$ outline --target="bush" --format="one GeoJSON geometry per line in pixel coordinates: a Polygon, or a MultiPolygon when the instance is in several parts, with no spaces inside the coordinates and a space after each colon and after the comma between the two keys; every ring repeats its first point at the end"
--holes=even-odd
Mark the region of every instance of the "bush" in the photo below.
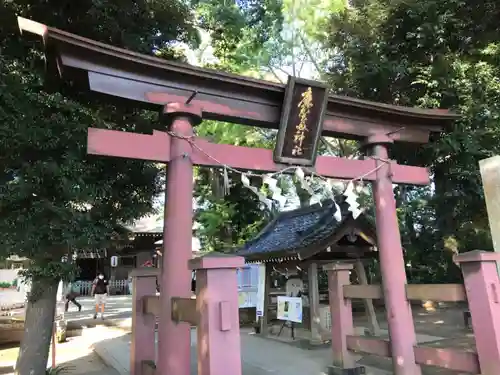
{"type": "Polygon", "coordinates": [[[11,283],[7,282],[0,282],[0,288],[9,288],[13,285],[11,283]]]}

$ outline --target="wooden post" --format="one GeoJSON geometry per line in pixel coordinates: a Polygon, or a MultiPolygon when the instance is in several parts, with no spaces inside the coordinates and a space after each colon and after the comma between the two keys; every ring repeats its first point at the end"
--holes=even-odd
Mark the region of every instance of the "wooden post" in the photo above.
{"type": "Polygon", "coordinates": [[[347,336],[354,333],[351,300],[344,298],[343,290],[344,286],[350,284],[350,272],[353,268],[353,264],[340,263],[338,264],[328,264],[323,267],[328,273],[328,282],[331,317],[331,332],[333,361],[333,365],[328,368],[328,374],[360,374],[364,373],[364,368],[357,366],[353,354],[347,349],[347,336]]]}
{"type": "Polygon", "coordinates": [[[156,279],[160,272],[155,268],[140,268],[132,271],[131,275],[133,279],[132,304],[132,332],[130,354],[130,375],[141,375],[143,362],[148,361],[154,362],[155,356],[155,316],[144,313],[143,297],[156,294],[156,279]]]}
{"type": "Polygon", "coordinates": [[[55,369],[56,367],[56,325],[55,321],[53,325],[52,336],[52,347],[51,345],[52,351],[51,355],[52,363],[52,369],[55,369]]]}
{"type": "Polygon", "coordinates": [[[481,251],[472,251],[455,256],[454,260],[460,264],[464,277],[464,282],[471,315],[472,323],[479,362],[481,375],[498,375],[500,367],[500,321],[498,318],[500,315],[500,283],[495,263],[500,259],[500,254],[481,251]]]}
{"type": "Polygon", "coordinates": [[[308,282],[309,298],[310,320],[311,343],[322,343],[321,334],[320,324],[319,301],[319,293],[318,270],[317,263],[313,262],[309,264],[308,271],[308,282]]]}
{"type": "MultiPolygon", "coordinates": [[[[494,252],[500,252],[500,156],[495,156],[480,161],[479,164],[486,204],[493,246],[494,252]]],[[[500,263],[497,263],[497,270],[500,275],[500,263]]]]}
{"type": "Polygon", "coordinates": [[[163,118],[169,125],[169,130],[173,135],[170,142],[170,162],[167,169],[166,197],[164,205],[163,264],[160,286],[160,323],[158,327],[158,348],[160,353],[157,366],[159,373],[164,374],[188,374],[190,370],[191,336],[191,330],[189,324],[178,324],[172,320],[171,314],[172,304],[172,297],[191,298],[191,272],[188,268],[188,262],[192,257],[193,194],[194,185],[193,176],[193,162],[192,157],[194,152],[191,140],[193,136],[193,126],[200,123],[202,111],[201,107],[180,103],[167,103],[163,109],[163,118]]]}
{"type": "MultiPolygon", "coordinates": [[[[371,334],[375,336],[380,336],[380,327],[377,318],[372,299],[364,299],[365,311],[366,314],[371,327],[371,334]]],[[[355,263],[355,269],[358,276],[359,282],[362,285],[368,285],[368,281],[364,265],[361,259],[358,258],[355,263]]]]}
{"type": "MultiPolygon", "coordinates": [[[[237,269],[244,266],[244,258],[229,255],[225,256],[214,254],[192,259],[189,263],[189,267],[197,272],[196,309],[198,314],[197,339],[197,350],[198,370],[197,375],[241,375],[241,348],[239,319],[238,296],[237,269]]],[[[174,375],[181,375],[181,373],[170,373],[174,375]]],[[[160,374],[169,374],[167,371],[160,374]]]]}
{"type": "Polygon", "coordinates": [[[271,283],[271,279],[272,265],[269,263],[265,263],[265,277],[264,298],[263,311],[263,315],[260,320],[260,335],[267,336],[269,332],[268,329],[269,315],[268,317],[269,312],[270,296],[271,283]]]}

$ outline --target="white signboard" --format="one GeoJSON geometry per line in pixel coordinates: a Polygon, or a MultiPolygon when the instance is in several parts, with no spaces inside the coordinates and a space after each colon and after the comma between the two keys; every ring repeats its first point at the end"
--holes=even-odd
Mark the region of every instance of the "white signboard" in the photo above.
{"type": "Polygon", "coordinates": [[[111,256],[110,261],[111,268],[112,267],[117,267],[118,263],[118,257],[116,256],[111,256]]]}
{"type": "Polygon", "coordinates": [[[258,276],[259,266],[254,264],[249,265],[237,270],[238,288],[239,295],[238,298],[239,304],[239,308],[255,308],[257,304],[258,276]]]}
{"type": "Polygon", "coordinates": [[[264,308],[265,290],[266,278],[266,269],[265,264],[260,264],[258,270],[257,296],[256,305],[256,318],[261,317],[263,316],[264,308]]]}
{"type": "Polygon", "coordinates": [[[240,291],[238,296],[239,308],[246,308],[255,307],[256,305],[256,295],[255,293],[240,291]]]}
{"type": "Polygon", "coordinates": [[[302,298],[296,297],[278,296],[277,301],[277,319],[299,323],[303,322],[302,321],[302,298]]]}

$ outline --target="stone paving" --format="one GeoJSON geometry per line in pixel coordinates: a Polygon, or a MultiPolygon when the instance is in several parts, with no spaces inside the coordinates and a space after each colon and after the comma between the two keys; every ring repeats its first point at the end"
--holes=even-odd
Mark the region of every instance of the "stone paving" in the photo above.
{"type": "MultiPolygon", "coordinates": [[[[268,374],[280,375],[286,371],[287,375],[322,375],[331,357],[329,349],[304,350],[293,346],[249,334],[248,330],[242,329],[242,357],[243,375],[263,375],[268,374]]],[[[415,326],[419,332],[418,337],[419,343],[438,343],[445,337],[452,337],[459,338],[466,334],[461,326],[461,316],[460,309],[442,310],[434,313],[416,309],[414,313],[415,326]],[[437,333],[443,337],[432,336],[437,333]]],[[[66,315],[70,325],[80,325],[91,327],[95,325],[118,326],[125,330],[130,330],[131,324],[131,296],[116,296],[109,299],[107,306],[106,320],[104,322],[91,320],[93,309],[93,300],[89,298],[82,298],[78,300],[84,307],[82,312],[71,312],[66,315]]],[[[94,345],[95,350],[101,357],[105,361],[117,370],[121,374],[129,374],[129,352],[130,334],[99,342],[94,345]]],[[[368,374],[378,375],[390,373],[390,360],[378,358],[374,360],[369,355],[359,359],[361,364],[367,366],[368,374]]],[[[193,348],[192,358],[193,364],[192,375],[196,374],[196,338],[194,333],[192,338],[193,348]]],[[[379,320],[382,328],[382,338],[387,338],[387,327],[382,313],[379,320]]],[[[367,325],[361,317],[356,319],[358,325],[367,325]]]]}
{"type": "MultiPolygon", "coordinates": [[[[121,320],[125,321],[129,320],[131,324],[132,301],[130,296],[112,296],[107,299],[105,314],[105,320],[116,322],[121,320]]],[[[95,309],[94,299],[90,297],[80,297],[76,299],[82,306],[82,310],[80,313],[76,307],[70,303],[69,307],[69,311],[65,314],[65,318],[68,322],[68,324],[77,326],[80,325],[87,325],[92,322],[95,309]]]]}
{"type": "MultiPolygon", "coordinates": [[[[67,369],[67,375],[120,375],[115,369],[106,365],[98,355],[94,352],[93,347],[96,341],[118,337],[125,333],[120,330],[114,330],[106,328],[105,332],[99,327],[84,330],[83,336],[67,339],[69,341],[56,345],[56,364],[67,369]]],[[[0,375],[9,375],[13,374],[13,367],[17,358],[18,350],[18,346],[14,347],[8,347],[0,348],[0,375]]],[[[51,367],[51,354],[50,352],[47,367],[51,367]]]]}
{"type": "MultiPolygon", "coordinates": [[[[311,351],[302,350],[289,345],[261,338],[243,329],[241,338],[242,346],[242,365],[243,375],[325,375],[331,352],[327,349],[322,349],[311,351]]],[[[120,337],[96,343],[93,347],[95,351],[110,367],[114,367],[121,375],[130,375],[130,335],[120,337]]],[[[196,360],[196,332],[193,328],[191,339],[192,344],[191,367],[191,375],[197,375],[196,360]]],[[[374,368],[367,368],[367,375],[385,375],[389,372],[378,370],[374,368]]]]}
{"type": "MultiPolygon", "coordinates": [[[[78,369],[70,374],[107,375],[128,375],[130,356],[131,296],[114,296],[109,298],[104,321],[92,319],[94,307],[93,299],[88,297],[77,298],[84,308],[79,313],[74,306],[70,305],[70,312],[66,314],[69,328],[85,327],[79,333],[84,335],[58,347],[58,363],[78,364],[78,369]],[[63,354],[77,347],[75,356],[63,354]],[[103,361],[110,367],[104,366],[103,361]],[[90,348],[94,348],[94,354],[90,348]]],[[[330,361],[331,354],[329,349],[306,350],[284,343],[250,334],[249,330],[242,329],[242,361],[243,375],[321,375],[325,374],[325,370],[330,361]]],[[[461,309],[444,309],[435,313],[430,313],[419,310],[414,311],[415,326],[419,333],[418,338],[419,343],[425,342],[432,346],[440,346],[439,341],[450,343],[469,334],[462,329],[461,309]],[[436,333],[443,337],[431,336],[436,333]]],[[[390,374],[390,360],[384,360],[381,364],[379,357],[375,360],[368,356],[360,357],[360,364],[367,366],[367,375],[383,375],[390,374]]],[[[193,329],[192,342],[192,375],[196,375],[196,335],[193,329]]],[[[379,322],[384,330],[382,337],[387,335],[385,319],[381,313],[379,322]]],[[[0,374],[7,374],[5,364],[0,353],[0,374]]],[[[362,318],[355,318],[357,325],[366,326],[362,318]]]]}

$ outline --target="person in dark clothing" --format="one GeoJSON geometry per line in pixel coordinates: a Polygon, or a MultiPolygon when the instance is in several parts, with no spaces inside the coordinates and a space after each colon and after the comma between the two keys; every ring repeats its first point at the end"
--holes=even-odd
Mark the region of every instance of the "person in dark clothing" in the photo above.
{"type": "Polygon", "coordinates": [[[76,301],[77,293],[73,292],[74,291],[70,291],[66,294],[65,299],[65,312],[68,312],[69,306],[69,302],[72,302],[78,309],[78,311],[81,311],[82,307],[81,304],[80,304],[76,301]]]}
{"type": "Polygon", "coordinates": [[[194,293],[196,292],[196,271],[192,271],[192,275],[191,288],[191,292],[194,293]]]}
{"type": "Polygon", "coordinates": [[[101,315],[101,319],[105,320],[104,319],[104,312],[105,308],[106,298],[109,294],[109,285],[108,281],[105,276],[104,273],[100,272],[95,280],[94,280],[91,293],[95,299],[95,313],[93,317],[96,320],[100,309],[101,315]]]}

